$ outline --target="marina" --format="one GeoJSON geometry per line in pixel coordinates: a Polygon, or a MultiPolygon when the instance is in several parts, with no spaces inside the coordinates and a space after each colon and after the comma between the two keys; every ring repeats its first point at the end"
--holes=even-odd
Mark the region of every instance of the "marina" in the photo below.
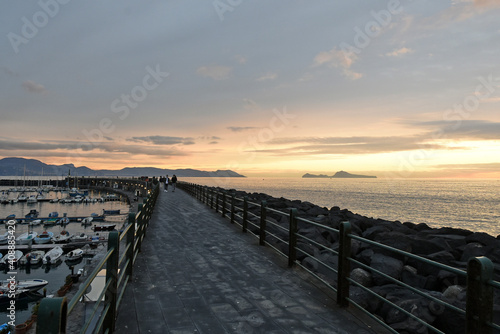
{"type": "MultiPolygon", "coordinates": [[[[30,188],[23,191],[13,191],[12,187],[4,186],[0,188],[0,228],[0,255],[7,263],[0,265],[1,274],[7,277],[8,231],[13,228],[16,241],[15,245],[17,262],[15,268],[17,280],[26,281],[40,279],[48,282],[44,289],[47,295],[57,295],[57,291],[64,283],[66,277],[74,272],[80,271],[85,273],[90,260],[102,247],[106,247],[109,231],[122,227],[130,209],[130,199],[125,195],[116,194],[112,189],[96,189],[80,190],[59,188],[55,188],[40,192],[30,188]],[[46,243],[36,243],[41,235],[47,235],[46,243]],[[22,194],[26,197],[25,201],[17,199],[22,194]],[[14,220],[14,224],[8,222],[14,220]],[[46,258],[48,253],[50,260],[46,258]]],[[[16,291],[16,310],[20,322],[29,318],[32,308],[43,295],[42,291],[29,292],[19,288],[16,291]]],[[[6,313],[4,307],[0,305],[0,314],[6,313]]]]}

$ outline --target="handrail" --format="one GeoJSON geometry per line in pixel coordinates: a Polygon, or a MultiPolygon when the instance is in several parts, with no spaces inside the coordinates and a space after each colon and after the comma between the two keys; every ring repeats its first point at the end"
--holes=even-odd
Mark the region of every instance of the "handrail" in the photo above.
{"type": "Polygon", "coordinates": [[[397,333],[394,329],[356,303],[350,296],[350,286],[354,285],[368,292],[375,297],[406,315],[435,333],[442,333],[441,331],[412,314],[350,278],[350,264],[354,263],[360,267],[382,275],[391,281],[410,291],[441,305],[458,314],[465,315],[465,334],[474,334],[479,333],[490,334],[500,329],[500,325],[493,323],[493,295],[495,289],[500,290],[500,282],[493,280],[493,263],[485,257],[473,258],[469,260],[466,271],[456,268],[352,234],[349,221],[341,223],[339,230],[297,216],[297,209],[290,209],[288,213],[268,207],[265,201],[259,203],[249,202],[247,195],[243,198],[238,198],[231,194],[231,202],[226,201],[227,191],[223,189],[198,185],[186,182],[179,182],[177,186],[218,212],[222,212],[222,217],[229,218],[231,222],[240,225],[243,232],[247,232],[249,223],[255,231],[254,236],[259,237],[259,245],[269,245],[280,254],[288,257],[288,267],[298,265],[329,288],[337,293],[337,303],[344,308],[350,304],[367,314],[374,320],[390,331],[397,333]],[[406,284],[362,263],[351,257],[351,239],[368,245],[381,248],[389,252],[410,258],[452,273],[467,278],[467,293],[465,310],[446,302],[406,284]],[[304,250],[297,247],[298,239],[320,248],[326,247],[300,234],[297,228],[298,220],[302,223],[335,233],[339,236],[339,252],[328,248],[333,254],[337,253],[339,257],[339,263],[337,268],[330,267],[304,250]],[[287,230],[288,234],[288,254],[285,254],[268,242],[267,238],[271,237],[281,242],[287,242],[267,229],[272,228],[278,231],[283,231],[283,227],[267,220],[267,213],[288,217],[289,225],[287,230]],[[328,281],[328,277],[324,278],[297,261],[297,251],[314,258],[322,267],[332,272],[337,278],[337,286],[328,281]],[[234,205],[236,201],[244,203],[242,207],[234,205]],[[257,221],[253,223],[248,217],[256,217],[257,221]],[[254,208],[253,213],[249,209],[249,205],[254,208]],[[231,212],[230,216],[225,214],[231,212]]]}
{"type": "Polygon", "coordinates": [[[79,290],[67,305],[67,297],[59,298],[43,298],[40,303],[39,312],[36,329],[38,333],[66,333],[67,318],[79,301],[84,299],[88,288],[102,269],[106,266],[106,273],[105,286],[92,310],[92,316],[82,325],[81,333],[86,333],[92,323],[97,323],[92,330],[93,333],[105,332],[112,333],[115,327],[116,313],[119,307],[123,294],[133,272],[133,265],[137,255],[140,251],[142,239],[143,239],[159,194],[159,184],[156,184],[152,192],[145,198],[143,203],[138,205],[138,213],[129,213],[127,226],[121,232],[111,231],[108,238],[108,250],[104,257],[96,266],[88,278],[81,284],[79,290]],[[120,242],[124,242],[123,252],[120,257],[120,242]],[[102,303],[105,305],[99,313],[98,311],[102,303]]]}

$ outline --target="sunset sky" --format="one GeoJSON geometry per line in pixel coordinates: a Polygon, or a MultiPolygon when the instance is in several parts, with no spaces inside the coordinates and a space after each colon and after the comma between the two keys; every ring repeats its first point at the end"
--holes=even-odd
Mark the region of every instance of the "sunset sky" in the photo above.
{"type": "Polygon", "coordinates": [[[340,170],[384,176],[419,177],[500,177],[500,6],[498,1],[441,0],[337,1],[278,0],[260,1],[241,0],[99,1],[41,0],[3,2],[0,14],[0,157],[23,157],[37,159],[49,164],[71,163],[96,169],[120,169],[124,167],[144,166],[209,170],[230,169],[248,176],[296,176],[306,172],[332,174],[340,170]]]}

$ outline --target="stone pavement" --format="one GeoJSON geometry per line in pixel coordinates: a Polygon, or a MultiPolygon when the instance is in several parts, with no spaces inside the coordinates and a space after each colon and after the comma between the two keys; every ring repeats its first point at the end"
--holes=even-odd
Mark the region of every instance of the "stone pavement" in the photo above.
{"type": "Polygon", "coordinates": [[[352,309],[339,309],[333,299],[305,279],[298,269],[287,269],[287,259],[279,256],[268,247],[259,246],[257,238],[242,232],[239,228],[178,188],[176,192],[166,193],[162,190],[134,269],[133,277],[126,289],[123,299],[119,308],[116,329],[116,333],[170,333],[174,334],[209,333],[264,333],[268,334],[287,333],[336,333],[340,334],[355,333],[363,334],[384,333],[379,327],[371,327],[354,316],[352,309]]]}

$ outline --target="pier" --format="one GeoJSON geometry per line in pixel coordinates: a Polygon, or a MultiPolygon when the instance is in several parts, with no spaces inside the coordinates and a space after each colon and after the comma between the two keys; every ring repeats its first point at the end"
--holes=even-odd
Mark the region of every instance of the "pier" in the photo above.
{"type": "Polygon", "coordinates": [[[339,308],[332,297],[313,285],[314,281],[304,277],[303,273],[287,269],[287,263],[268,248],[259,246],[251,236],[243,233],[207,207],[181,190],[166,193],[161,191],[147,234],[135,263],[133,280],[128,284],[118,311],[116,333],[330,333],[382,333],[361,320],[361,313],[353,314],[351,310],[339,308]]]}

